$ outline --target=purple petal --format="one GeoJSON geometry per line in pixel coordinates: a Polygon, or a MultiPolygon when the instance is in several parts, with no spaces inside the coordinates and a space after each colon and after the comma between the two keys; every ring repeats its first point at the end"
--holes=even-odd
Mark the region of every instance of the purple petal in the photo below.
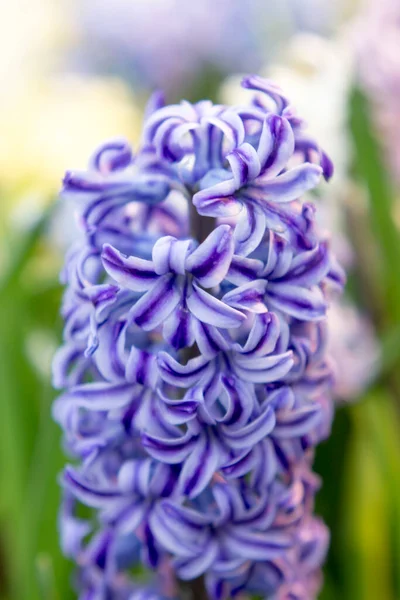
{"type": "Polygon", "coordinates": [[[109,141],[96,150],[89,162],[89,166],[105,175],[109,174],[113,171],[126,168],[132,163],[133,154],[129,143],[124,139],[117,139],[109,141]]]}
{"type": "Polygon", "coordinates": [[[156,504],[150,516],[150,522],[155,536],[163,547],[168,551],[179,557],[185,557],[196,556],[200,550],[205,544],[209,535],[208,526],[210,523],[210,518],[207,514],[172,502],[173,501],[165,500],[156,504]]]}
{"type": "Polygon", "coordinates": [[[219,183],[211,187],[198,191],[193,197],[193,203],[201,216],[220,217],[234,216],[238,214],[242,208],[242,204],[234,195],[236,189],[235,180],[231,179],[219,183]]]}
{"type": "Polygon", "coordinates": [[[265,214],[267,225],[270,231],[276,232],[288,239],[294,248],[300,250],[308,250],[314,247],[317,241],[317,237],[314,226],[315,216],[315,206],[309,203],[300,204],[302,203],[279,204],[273,201],[264,201],[262,207],[265,214]]]}
{"type": "Polygon", "coordinates": [[[197,556],[186,560],[177,560],[173,562],[177,573],[182,580],[192,580],[207,572],[213,564],[218,554],[219,547],[217,543],[214,539],[210,538],[204,547],[198,552],[197,556]]]}
{"type": "Polygon", "coordinates": [[[225,393],[228,400],[226,413],[222,421],[220,421],[226,425],[237,424],[243,424],[247,423],[253,411],[256,400],[255,399],[254,389],[250,386],[234,377],[230,377],[222,376],[223,393],[225,393]]]}
{"type": "Polygon", "coordinates": [[[80,383],[82,377],[87,368],[90,363],[90,358],[83,356],[83,350],[78,348],[75,342],[63,344],[57,351],[53,359],[52,366],[52,384],[57,389],[61,389],[68,386],[72,386],[80,383]]]}
{"type": "Polygon", "coordinates": [[[179,478],[179,488],[182,494],[194,498],[200,494],[210,482],[215,472],[218,468],[220,460],[220,450],[216,442],[206,428],[203,433],[197,441],[190,454],[186,460],[179,478]]]}
{"type": "Polygon", "coordinates": [[[324,318],[326,311],[326,303],[322,292],[317,286],[310,290],[298,286],[281,283],[270,283],[267,288],[266,301],[268,307],[288,314],[300,320],[306,321],[311,320],[318,320],[324,318]]]}
{"type": "Polygon", "coordinates": [[[285,275],[291,266],[293,259],[293,250],[287,240],[276,234],[272,230],[269,234],[268,259],[263,274],[266,278],[276,279],[285,275]]]}
{"type": "Polygon", "coordinates": [[[246,381],[257,383],[268,383],[278,381],[288,373],[293,365],[293,355],[291,351],[286,352],[286,353],[255,358],[248,356],[239,354],[235,356],[234,367],[235,373],[246,381]]]}
{"type": "Polygon", "coordinates": [[[273,431],[275,424],[275,415],[273,409],[267,406],[263,413],[246,426],[239,429],[234,429],[228,426],[221,425],[221,431],[223,435],[225,443],[231,448],[237,450],[249,449],[253,447],[273,431]]]}
{"type": "Polygon", "coordinates": [[[263,356],[272,352],[275,348],[279,337],[280,332],[279,319],[274,313],[269,313],[269,312],[256,317],[245,344],[241,352],[244,354],[254,356],[263,356]]]}
{"type": "Polygon", "coordinates": [[[175,275],[167,274],[159,278],[154,286],[135,303],[130,312],[130,319],[140,327],[146,331],[152,330],[166,320],[178,304],[181,299],[181,292],[176,283],[175,275]]]}
{"type": "Polygon", "coordinates": [[[223,296],[222,301],[231,306],[238,309],[252,312],[258,314],[266,313],[268,310],[264,302],[265,293],[268,282],[264,280],[257,280],[246,284],[245,284],[229,292],[223,296]]]}
{"type": "MultiPolygon", "coordinates": [[[[281,173],[286,166],[294,151],[295,142],[292,128],[288,120],[277,115],[267,115],[266,124],[269,128],[273,139],[273,146],[268,154],[264,154],[262,162],[262,170],[261,177],[267,179],[275,177],[281,173]]],[[[269,140],[267,145],[264,149],[262,136],[261,135],[259,152],[265,151],[269,145],[269,140]]]]}
{"type": "Polygon", "coordinates": [[[317,425],[321,418],[320,405],[311,405],[296,410],[284,411],[277,413],[277,421],[273,436],[279,439],[280,438],[288,438],[299,437],[307,434],[311,429],[317,425]]]}
{"type": "Polygon", "coordinates": [[[196,415],[198,407],[204,403],[204,397],[201,389],[192,386],[185,395],[183,399],[169,399],[160,389],[158,393],[161,400],[162,400],[161,405],[164,417],[170,423],[174,425],[181,425],[186,423],[196,415]]]}
{"type": "Polygon", "coordinates": [[[236,530],[232,527],[226,535],[225,543],[232,553],[247,559],[255,561],[267,561],[275,559],[279,557],[294,544],[291,536],[283,533],[274,532],[262,533],[241,530],[236,530]]]}
{"type": "Polygon", "coordinates": [[[291,266],[284,279],[288,283],[308,287],[320,283],[327,274],[330,268],[330,257],[327,242],[322,242],[312,250],[298,254],[293,260],[291,266]]]}
{"type": "Polygon", "coordinates": [[[210,359],[214,357],[220,352],[229,350],[231,344],[229,339],[225,336],[216,328],[203,323],[196,318],[194,321],[194,331],[196,342],[201,353],[206,358],[210,359]]]}
{"type": "Polygon", "coordinates": [[[234,248],[231,226],[227,225],[221,225],[215,229],[197,249],[192,252],[186,261],[186,268],[201,285],[206,288],[217,286],[225,277],[228,271],[233,254],[234,248]]]}
{"type": "Polygon", "coordinates": [[[146,516],[146,504],[140,499],[134,502],[130,500],[128,505],[123,507],[115,517],[115,509],[110,518],[120,534],[131,535],[143,522],[146,516]]]}
{"type": "Polygon", "coordinates": [[[203,356],[199,356],[189,360],[185,366],[179,363],[169,354],[165,352],[158,352],[157,361],[160,375],[165,382],[182,388],[190,387],[197,383],[205,372],[209,364],[209,360],[203,356]]]}
{"type": "Polygon", "coordinates": [[[165,99],[164,94],[161,90],[157,90],[151,94],[146,104],[144,112],[145,122],[149,119],[152,114],[165,106],[165,99]]]}
{"type": "Polygon", "coordinates": [[[244,314],[232,308],[216,298],[212,296],[193,283],[192,293],[187,300],[188,307],[194,315],[201,321],[208,324],[223,328],[233,328],[238,327],[244,322],[246,318],[244,314]]]}
{"type": "Polygon", "coordinates": [[[252,199],[242,194],[242,200],[246,207],[239,219],[238,223],[235,229],[234,237],[235,241],[235,252],[240,255],[247,256],[253,252],[259,245],[264,237],[266,226],[266,218],[263,210],[252,202],[252,199]]]}
{"type": "Polygon", "coordinates": [[[234,255],[232,258],[228,273],[227,272],[226,278],[228,281],[238,286],[256,280],[263,269],[263,264],[261,261],[247,258],[243,256],[234,255]]]}
{"type": "Polygon", "coordinates": [[[118,474],[118,486],[122,493],[127,494],[138,494],[144,497],[148,496],[151,476],[152,461],[148,458],[143,460],[128,460],[124,462],[118,474]]]}
{"type": "Polygon", "coordinates": [[[168,464],[178,464],[185,460],[193,448],[194,443],[191,432],[187,431],[183,436],[176,438],[162,438],[154,436],[149,433],[142,434],[142,443],[147,452],[155,459],[168,464]]]}
{"type": "Polygon", "coordinates": [[[194,344],[195,338],[195,334],[194,325],[196,321],[186,307],[186,301],[183,304],[176,307],[163,325],[163,337],[175,350],[179,350],[183,348],[190,347],[194,344]]]}
{"type": "Polygon", "coordinates": [[[95,382],[80,385],[73,388],[64,397],[79,406],[92,410],[111,410],[125,406],[129,404],[134,396],[135,392],[130,384],[123,382],[113,383],[95,382]]]}
{"type": "Polygon", "coordinates": [[[334,173],[334,166],[331,160],[327,154],[320,148],[316,141],[311,138],[304,137],[301,133],[299,137],[298,133],[296,136],[296,141],[295,152],[301,153],[305,160],[310,160],[311,153],[317,153],[319,157],[319,164],[323,170],[323,174],[326,181],[330,180],[334,173]]]}
{"type": "Polygon", "coordinates": [[[186,270],[186,258],[193,244],[193,240],[178,240],[170,235],[159,239],[155,244],[152,251],[152,255],[155,272],[159,275],[163,275],[169,272],[184,275],[186,270]]]}
{"type": "Polygon", "coordinates": [[[154,354],[138,349],[131,345],[129,356],[126,365],[125,377],[128,382],[133,383],[137,383],[146,387],[155,388],[158,380],[158,370],[156,362],[156,357],[154,354]]]}
{"type": "Polygon", "coordinates": [[[288,101],[286,97],[283,93],[280,87],[276,85],[273,81],[266,79],[256,75],[250,75],[243,78],[241,84],[243,88],[261,92],[270,97],[275,103],[278,114],[281,114],[284,109],[289,105],[288,101]]]}
{"type": "Polygon", "coordinates": [[[124,351],[122,345],[124,338],[124,324],[121,322],[114,323],[110,322],[97,329],[97,346],[92,355],[97,368],[104,378],[110,381],[122,379],[124,374],[124,351]]]}
{"type": "Polygon", "coordinates": [[[67,171],[63,179],[62,196],[73,195],[80,200],[93,200],[100,196],[102,200],[111,195],[116,197],[120,203],[126,203],[128,198],[134,199],[136,183],[131,173],[113,173],[106,175],[100,173],[93,170],[87,171],[67,171]]]}
{"type": "Polygon", "coordinates": [[[107,508],[107,506],[116,506],[121,500],[121,493],[117,490],[112,490],[108,488],[102,489],[85,482],[84,478],[73,469],[71,467],[67,467],[63,476],[63,483],[73,495],[83,503],[94,508],[107,508]]]}
{"type": "Polygon", "coordinates": [[[275,476],[278,469],[276,454],[272,440],[267,438],[255,447],[252,452],[254,460],[255,467],[251,475],[250,481],[252,486],[262,494],[275,476]]]}
{"type": "Polygon", "coordinates": [[[344,270],[337,260],[335,256],[330,255],[330,266],[328,274],[327,272],[327,277],[328,281],[341,291],[346,282],[346,274],[344,270]]]}
{"type": "Polygon", "coordinates": [[[249,181],[254,180],[260,172],[261,167],[259,158],[257,152],[253,146],[246,142],[241,145],[242,146],[236,148],[230,153],[226,157],[230,165],[234,179],[236,188],[237,189],[243,186],[249,181]]]}
{"type": "Polygon", "coordinates": [[[261,530],[265,530],[269,528],[273,522],[276,515],[276,508],[275,504],[272,500],[270,494],[264,491],[263,495],[258,500],[256,504],[250,508],[246,510],[240,515],[236,515],[234,521],[236,526],[244,526],[244,528],[248,528],[261,530]]]}
{"type": "Polygon", "coordinates": [[[62,510],[59,527],[60,535],[60,542],[63,553],[70,558],[74,558],[81,553],[84,539],[91,531],[91,527],[88,521],[77,518],[70,514],[66,514],[64,510],[62,510]]]}
{"type": "Polygon", "coordinates": [[[132,290],[141,292],[149,290],[153,284],[157,281],[158,277],[154,270],[153,264],[149,261],[135,257],[127,257],[111,246],[105,243],[102,253],[102,261],[105,269],[110,276],[122,286],[132,290]]]}
{"type": "Polygon", "coordinates": [[[172,518],[169,512],[167,502],[158,503],[150,514],[149,519],[149,523],[153,534],[162,548],[176,556],[183,557],[190,557],[196,554],[198,550],[198,544],[196,548],[194,537],[194,533],[198,537],[201,530],[197,527],[193,530],[188,522],[182,519],[172,518]]]}
{"type": "MultiPolygon", "coordinates": [[[[265,202],[285,203],[294,201],[302,196],[306,192],[316,187],[321,177],[322,169],[316,165],[309,163],[305,163],[294,168],[276,177],[271,181],[260,183],[259,188],[265,196],[265,202]]],[[[261,194],[259,197],[259,203],[262,207],[264,203],[261,194]]]]}
{"type": "Polygon", "coordinates": [[[223,465],[220,470],[223,475],[228,479],[237,479],[245,475],[254,469],[255,465],[258,464],[254,452],[251,450],[246,449],[245,451],[223,465]]]}
{"type": "Polygon", "coordinates": [[[233,143],[235,148],[243,143],[245,136],[245,131],[242,119],[231,110],[227,109],[222,112],[218,117],[210,117],[206,121],[222,131],[225,137],[233,143]]]}

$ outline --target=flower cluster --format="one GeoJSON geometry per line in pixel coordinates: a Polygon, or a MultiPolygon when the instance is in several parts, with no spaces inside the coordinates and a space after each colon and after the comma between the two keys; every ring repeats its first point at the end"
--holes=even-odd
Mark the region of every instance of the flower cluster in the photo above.
{"type": "Polygon", "coordinates": [[[66,468],[62,478],[65,496],[60,522],[64,551],[78,562],[80,598],[175,598],[177,581],[203,578],[210,598],[218,600],[251,594],[282,599],[310,599],[317,593],[328,536],[325,526],[313,515],[313,499],[319,484],[311,469],[314,446],[329,434],[333,411],[332,392],[333,375],[327,352],[326,312],[330,296],[342,287],[344,276],[314,220],[315,206],[308,200],[321,177],[330,178],[333,164],[305,132],[303,123],[280,90],[272,82],[253,76],[243,79],[243,86],[251,92],[251,102],[245,106],[228,107],[205,101],[164,106],[159,95],[152,98],[147,111],[140,150],[134,156],[125,141],[112,141],[96,151],[86,172],[67,172],[62,194],[77,201],[82,235],[68,255],[62,277],[67,286],[62,311],[65,322],[64,341],[54,360],[54,383],[66,391],[55,401],[54,416],[64,429],[66,448],[77,464],[66,468]],[[93,508],[90,520],[79,517],[79,504],[93,508]],[[149,580],[137,566],[156,572],[156,580],[149,580]]]}

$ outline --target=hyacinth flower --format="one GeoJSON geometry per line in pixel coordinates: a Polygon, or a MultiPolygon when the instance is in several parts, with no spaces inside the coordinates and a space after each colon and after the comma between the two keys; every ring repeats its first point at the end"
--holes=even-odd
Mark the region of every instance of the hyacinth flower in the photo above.
{"type": "Polygon", "coordinates": [[[271,82],[251,75],[242,83],[249,92],[249,106],[226,107],[206,101],[164,106],[160,95],[152,98],[144,121],[142,143],[135,154],[124,140],[108,142],[92,156],[87,171],[66,173],[62,195],[66,201],[75,201],[80,234],[67,256],[61,280],[67,285],[61,312],[65,322],[64,341],[53,362],[54,385],[64,390],[54,405],[54,417],[64,430],[64,445],[73,462],[61,476],[64,498],[59,518],[63,551],[77,563],[75,585],[81,600],[107,598],[124,600],[186,598],[221,600],[231,598],[309,599],[315,597],[321,585],[321,568],[330,536],[322,522],[313,515],[314,497],[320,483],[312,471],[314,447],[329,434],[333,413],[333,373],[326,319],[330,299],[344,284],[344,275],[331,251],[329,239],[319,232],[310,195],[323,175],[329,180],[333,167],[281,91],[271,82]],[[80,517],[80,504],[90,508],[87,519],[80,517]]]}

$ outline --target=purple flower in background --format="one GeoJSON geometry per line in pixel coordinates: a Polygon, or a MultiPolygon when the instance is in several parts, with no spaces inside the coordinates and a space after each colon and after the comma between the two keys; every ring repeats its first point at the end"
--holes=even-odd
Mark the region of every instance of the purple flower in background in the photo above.
{"type": "Polygon", "coordinates": [[[60,521],[63,551],[78,564],[76,586],[82,599],[106,597],[131,600],[176,598],[180,587],[192,585],[213,600],[259,595],[277,598],[315,598],[328,539],[325,527],[313,515],[313,500],[319,484],[311,469],[315,445],[329,434],[333,413],[332,390],[334,379],[327,348],[326,314],[332,292],[343,286],[344,276],[330,249],[328,238],[320,233],[314,219],[315,207],[301,197],[312,192],[323,174],[329,180],[333,166],[315,142],[304,134],[304,125],[278,87],[257,77],[246,77],[243,84],[250,94],[249,106],[227,107],[206,101],[167,106],[151,101],[143,127],[142,144],[135,156],[126,143],[119,140],[108,143],[95,153],[86,172],[67,172],[62,196],[77,203],[82,233],[68,254],[61,279],[67,285],[62,310],[65,322],[64,341],[54,360],[54,385],[65,390],[54,403],[54,417],[63,428],[65,446],[76,464],[67,467],[62,477],[64,498],[60,521]],[[79,503],[93,510],[88,522],[79,517],[79,503]]]}
{"type": "Polygon", "coordinates": [[[117,71],[137,87],[160,88],[175,96],[178,92],[187,92],[193,84],[208,72],[216,72],[220,75],[259,70],[267,57],[274,53],[296,30],[327,32],[332,29],[338,10],[332,7],[332,3],[325,0],[237,0],[204,0],[195,4],[184,0],[116,0],[112,3],[83,0],[74,6],[80,35],[75,50],[80,65],[85,64],[90,69],[102,69],[108,73],[117,71]]]}

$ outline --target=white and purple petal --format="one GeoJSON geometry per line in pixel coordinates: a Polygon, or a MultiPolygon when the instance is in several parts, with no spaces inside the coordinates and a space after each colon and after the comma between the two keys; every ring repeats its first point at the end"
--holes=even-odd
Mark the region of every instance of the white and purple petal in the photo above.
{"type": "Polygon", "coordinates": [[[284,277],[285,282],[296,285],[300,285],[308,288],[314,285],[319,284],[328,273],[331,266],[330,254],[327,242],[322,242],[310,251],[297,254],[294,258],[289,269],[286,273],[284,277]]]}
{"type": "Polygon", "coordinates": [[[289,438],[300,437],[307,434],[320,422],[322,416],[319,404],[310,404],[312,405],[301,408],[278,412],[276,415],[277,420],[273,435],[277,438],[289,438]]]}
{"type": "Polygon", "coordinates": [[[167,383],[184,388],[190,387],[197,383],[205,373],[209,364],[209,359],[203,356],[199,356],[189,360],[185,366],[177,362],[171,355],[166,352],[159,352],[157,358],[157,362],[161,378],[167,383]]]}
{"type": "Polygon", "coordinates": [[[285,551],[289,549],[293,544],[293,539],[290,535],[279,532],[255,532],[239,529],[232,527],[226,535],[224,541],[227,548],[235,555],[255,561],[267,561],[275,559],[283,555],[285,551]]]}
{"type": "Polygon", "coordinates": [[[186,270],[190,272],[200,285],[206,288],[210,288],[219,285],[226,275],[230,266],[234,250],[234,244],[232,234],[232,228],[228,225],[221,225],[214,230],[197,249],[192,252],[188,257],[185,264],[186,270]]]}
{"type": "Polygon", "coordinates": [[[154,435],[149,432],[142,434],[142,443],[147,452],[155,459],[168,464],[178,464],[184,461],[191,451],[196,441],[192,439],[192,435],[190,431],[188,431],[181,436],[176,438],[168,437],[169,438],[154,435]]]}
{"type": "Polygon", "coordinates": [[[290,350],[281,354],[256,357],[240,354],[236,354],[234,360],[234,369],[237,376],[248,382],[257,383],[268,383],[281,380],[290,370],[293,364],[293,354],[290,350]]]}
{"type": "Polygon", "coordinates": [[[224,441],[229,447],[235,450],[241,450],[250,449],[270,434],[273,430],[276,422],[274,410],[270,407],[266,407],[260,415],[246,426],[239,428],[221,425],[221,430],[224,441]]]}
{"type": "Polygon", "coordinates": [[[234,308],[244,311],[248,311],[257,314],[267,313],[268,309],[265,304],[265,294],[268,282],[264,280],[259,279],[242,285],[229,292],[223,296],[222,301],[234,308]]]}
{"type": "Polygon", "coordinates": [[[217,541],[213,538],[209,538],[202,549],[198,552],[197,556],[184,560],[181,559],[174,561],[174,565],[179,576],[182,580],[193,580],[205,573],[211,568],[218,554],[219,548],[217,541]]]}
{"type": "Polygon", "coordinates": [[[141,292],[149,290],[158,279],[158,276],[155,271],[153,265],[150,261],[138,257],[126,256],[108,244],[105,244],[102,253],[102,259],[103,265],[108,274],[120,285],[131,290],[141,292]]]}
{"type": "Polygon", "coordinates": [[[235,197],[236,187],[234,180],[230,179],[198,191],[193,197],[193,203],[200,215],[214,217],[225,217],[238,215],[242,208],[242,203],[235,197]]]}
{"type": "Polygon", "coordinates": [[[322,169],[316,165],[307,163],[293,168],[289,170],[269,181],[263,182],[257,182],[257,187],[262,193],[258,199],[260,206],[264,206],[264,202],[285,203],[291,202],[301,197],[306,192],[316,187],[321,177],[322,169]]]}
{"type": "MultiPolygon", "coordinates": [[[[226,280],[238,286],[248,283],[258,278],[263,269],[263,263],[259,260],[247,258],[245,256],[233,255],[229,269],[229,270],[226,276],[226,280]]],[[[236,236],[237,227],[234,232],[236,236]]]]}
{"type": "Polygon", "coordinates": [[[197,284],[193,283],[191,295],[187,298],[187,304],[193,315],[203,322],[208,324],[227,329],[238,327],[246,320],[246,316],[242,313],[226,304],[222,301],[203,290],[197,284]]]}
{"type": "Polygon", "coordinates": [[[267,222],[265,214],[262,208],[258,206],[253,201],[252,197],[244,192],[239,196],[245,207],[242,212],[237,223],[234,234],[235,244],[235,251],[238,255],[247,256],[253,252],[260,244],[265,234],[267,222]]]}
{"type": "Polygon", "coordinates": [[[271,114],[267,116],[260,139],[258,151],[262,165],[261,174],[262,179],[271,179],[277,176],[284,170],[294,151],[295,141],[292,128],[288,120],[280,116],[271,114]],[[267,136],[264,128],[268,128],[271,135],[267,136]],[[271,145],[271,137],[272,139],[272,148],[271,145]]]}
{"type": "Polygon", "coordinates": [[[248,335],[245,345],[242,347],[238,345],[234,347],[237,351],[246,355],[257,356],[263,356],[272,352],[273,352],[277,344],[280,333],[280,325],[278,317],[273,313],[267,312],[257,316],[254,320],[253,325],[248,335]]]}
{"type": "Polygon", "coordinates": [[[145,331],[152,330],[163,323],[177,306],[182,297],[182,291],[173,274],[166,274],[158,279],[151,289],[142,296],[131,309],[129,315],[130,322],[134,322],[145,331]]]}
{"type": "Polygon", "coordinates": [[[179,479],[179,490],[181,494],[193,498],[199,495],[206,487],[210,482],[215,473],[219,467],[221,459],[221,452],[218,444],[211,432],[206,427],[193,447],[190,454],[185,461],[179,479]]]}
{"type": "Polygon", "coordinates": [[[316,320],[323,319],[326,313],[327,305],[322,290],[315,286],[311,289],[307,289],[300,286],[283,283],[274,283],[270,282],[268,286],[266,294],[266,303],[268,308],[282,312],[303,321],[316,320]]]}

